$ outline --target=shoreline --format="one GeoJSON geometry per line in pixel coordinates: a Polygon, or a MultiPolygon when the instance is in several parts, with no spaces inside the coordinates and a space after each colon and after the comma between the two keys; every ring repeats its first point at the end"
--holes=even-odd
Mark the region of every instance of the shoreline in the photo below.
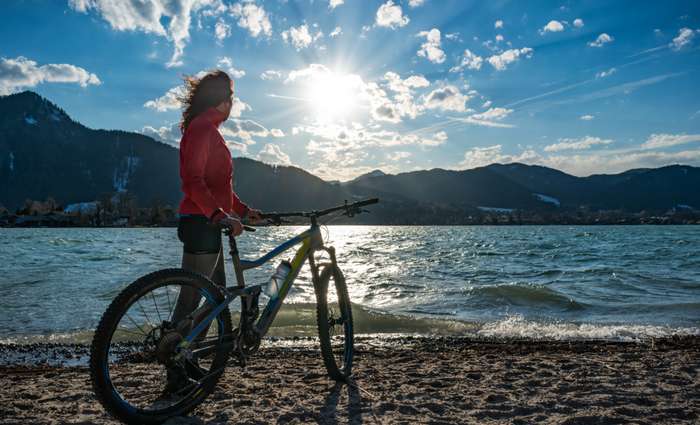
{"type": "MultiPolygon", "coordinates": [[[[380,334],[364,335],[360,334],[354,337],[356,350],[405,350],[414,348],[427,349],[434,345],[445,348],[474,347],[502,347],[506,350],[518,349],[551,351],[568,350],[584,350],[603,347],[626,349],[655,350],[661,349],[700,350],[700,335],[684,334],[656,337],[644,337],[631,340],[584,338],[555,339],[523,337],[483,336],[473,335],[461,336],[414,334],[380,334]]],[[[86,367],[89,360],[90,346],[89,342],[0,342],[0,368],[25,367],[52,367],[56,368],[75,367],[79,368],[86,367]]],[[[268,336],[263,339],[261,349],[300,351],[318,349],[319,339],[314,336],[268,336]]]]}
{"type": "MultiPolygon", "coordinates": [[[[700,416],[700,336],[682,336],[627,342],[590,340],[550,341],[537,340],[445,337],[357,338],[353,385],[337,385],[326,377],[318,347],[311,339],[284,339],[288,346],[265,344],[243,369],[231,363],[214,393],[188,417],[170,420],[170,424],[267,423],[433,423],[519,423],[598,424],[606,423],[671,424],[697,423],[700,416]]],[[[25,365],[0,365],[0,415],[7,424],[42,423],[115,423],[93,398],[88,369],[83,366],[25,365]]],[[[14,346],[0,344],[0,360],[16,350],[67,349],[52,345],[14,346]]]]}

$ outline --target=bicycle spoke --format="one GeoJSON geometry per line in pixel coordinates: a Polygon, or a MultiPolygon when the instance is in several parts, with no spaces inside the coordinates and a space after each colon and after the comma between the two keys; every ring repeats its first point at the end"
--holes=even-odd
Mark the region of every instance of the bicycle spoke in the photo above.
{"type": "Polygon", "coordinates": [[[149,318],[140,302],[141,301],[140,299],[135,302],[139,305],[139,306],[146,319],[147,322],[151,328],[152,329],[156,327],[150,322],[150,318],[149,318]]]}
{"type": "Polygon", "coordinates": [[[127,312],[125,315],[141,332],[144,336],[147,336],[147,333],[135,322],[127,312]]]}
{"type": "Polygon", "coordinates": [[[165,291],[168,302],[168,321],[171,321],[172,317],[173,310],[172,307],[171,299],[169,295],[169,291],[168,286],[165,286],[165,291]]]}
{"type": "Polygon", "coordinates": [[[154,291],[153,290],[150,294],[157,313],[158,318],[160,323],[164,322],[163,321],[160,315],[156,300],[154,295],[154,291]]]}

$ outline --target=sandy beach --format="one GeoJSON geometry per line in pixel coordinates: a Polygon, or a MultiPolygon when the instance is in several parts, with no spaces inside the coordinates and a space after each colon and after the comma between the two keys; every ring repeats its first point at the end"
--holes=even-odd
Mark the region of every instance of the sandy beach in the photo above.
{"type": "MultiPolygon", "coordinates": [[[[189,417],[171,419],[171,424],[361,423],[450,424],[460,423],[645,424],[697,424],[700,420],[700,337],[682,337],[633,343],[582,341],[496,341],[453,338],[362,338],[358,341],[354,385],[336,385],[326,377],[317,347],[307,344],[263,347],[244,369],[231,365],[213,394],[189,417]]],[[[85,366],[57,366],[56,362],[80,364],[86,352],[78,347],[1,345],[0,353],[0,420],[3,424],[118,423],[106,415],[93,396],[85,366]],[[43,353],[39,364],[26,365],[26,355],[43,353]]]]}

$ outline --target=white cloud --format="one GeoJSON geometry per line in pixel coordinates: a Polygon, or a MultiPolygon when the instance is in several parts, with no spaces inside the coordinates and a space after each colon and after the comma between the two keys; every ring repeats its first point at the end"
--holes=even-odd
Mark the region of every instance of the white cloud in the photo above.
{"type": "Polygon", "coordinates": [[[409,0],[409,7],[414,8],[424,5],[425,1],[426,0],[409,0]]]}
{"type": "Polygon", "coordinates": [[[440,109],[444,111],[465,112],[469,111],[466,104],[470,97],[462,93],[456,86],[450,85],[446,85],[446,86],[436,89],[423,97],[425,107],[431,109],[440,109]]]}
{"type": "Polygon", "coordinates": [[[700,142],[700,134],[652,134],[641,146],[642,149],[654,149],[670,147],[695,142],[700,142]]]}
{"type": "Polygon", "coordinates": [[[161,97],[145,102],[143,106],[147,108],[153,109],[159,112],[164,112],[169,110],[180,109],[181,103],[179,99],[183,97],[185,93],[183,86],[177,86],[170,89],[161,97]]]}
{"type": "Polygon", "coordinates": [[[691,44],[695,36],[695,31],[689,28],[684,27],[680,29],[677,37],[675,37],[669,45],[672,49],[677,51],[691,44]]]}
{"type": "Polygon", "coordinates": [[[466,151],[463,159],[458,165],[460,168],[469,169],[480,167],[496,163],[527,162],[537,157],[537,154],[533,151],[529,150],[525,151],[518,155],[503,154],[501,144],[485,147],[477,147],[466,151]]]}
{"type": "Polygon", "coordinates": [[[617,69],[613,67],[607,70],[601,71],[597,73],[596,74],[596,78],[605,78],[610,76],[617,72],[617,69]]]}
{"type": "Polygon", "coordinates": [[[514,111],[511,109],[497,107],[495,108],[491,108],[484,112],[472,115],[471,117],[474,119],[484,121],[499,121],[505,118],[514,111]]]}
{"type": "Polygon", "coordinates": [[[540,34],[544,34],[548,32],[559,32],[564,31],[564,27],[562,23],[559,21],[555,20],[551,20],[540,30],[540,34]]]}
{"type": "Polygon", "coordinates": [[[273,137],[280,138],[285,136],[284,132],[280,129],[278,129],[274,128],[270,130],[270,135],[273,137]]]}
{"type": "Polygon", "coordinates": [[[336,26],[332,32],[328,35],[332,38],[338,37],[338,36],[342,35],[342,29],[340,26],[336,26]]]}
{"type": "Polygon", "coordinates": [[[313,63],[306,68],[296,70],[292,70],[288,75],[286,81],[285,79],[285,84],[309,78],[317,78],[320,76],[325,75],[331,72],[329,68],[322,64],[313,63]]]}
{"type": "Polygon", "coordinates": [[[247,145],[252,145],[256,143],[253,139],[255,137],[268,137],[270,134],[269,130],[262,125],[253,120],[247,119],[231,118],[221,124],[218,130],[227,142],[232,141],[238,142],[247,145]]]}
{"type": "Polygon", "coordinates": [[[395,151],[397,152],[392,152],[387,154],[387,159],[391,161],[400,161],[400,160],[409,158],[411,155],[411,153],[406,151],[395,151]]]}
{"type": "Polygon", "coordinates": [[[595,116],[588,114],[587,114],[579,117],[580,120],[586,121],[590,121],[596,118],[595,117],[595,116]]]}
{"type": "Polygon", "coordinates": [[[613,144],[613,140],[609,139],[602,139],[598,137],[585,136],[580,138],[562,138],[558,139],[558,143],[547,146],[543,149],[547,152],[556,152],[566,150],[587,150],[594,146],[613,144]]]}
{"type": "Polygon", "coordinates": [[[241,78],[246,75],[245,71],[237,69],[233,66],[233,62],[231,58],[226,56],[224,56],[219,58],[216,66],[226,71],[230,77],[236,79],[241,78]]]}
{"type": "Polygon", "coordinates": [[[283,73],[281,71],[275,70],[265,70],[264,72],[260,74],[260,78],[263,80],[271,80],[280,79],[283,77],[283,73]]]}
{"type": "Polygon", "coordinates": [[[375,82],[364,84],[362,91],[362,96],[368,100],[371,106],[371,115],[375,120],[396,123],[400,122],[402,117],[407,116],[414,119],[423,112],[423,107],[415,102],[414,93],[414,89],[428,87],[430,84],[428,80],[421,75],[412,75],[403,80],[397,73],[389,71],[385,73],[384,78],[386,89],[393,93],[393,98],[375,82]]]}
{"type": "Polygon", "coordinates": [[[249,105],[238,98],[238,97],[234,96],[232,108],[230,114],[231,117],[239,117],[242,115],[244,111],[253,109],[249,105]]]}
{"type": "Polygon", "coordinates": [[[329,7],[330,9],[334,9],[339,6],[344,4],[344,0],[329,0],[329,7]]]}
{"type": "Polygon", "coordinates": [[[555,155],[530,159],[528,162],[555,168],[574,175],[583,176],[602,173],[616,173],[639,168],[651,168],[675,164],[700,165],[700,149],[675,152],[651,151],[636,151],[623,153],[599,151],[588,154],[560,155],[555,155]]]}
{"type": "Polygon", "coordinates": [[[281,150],[281,148],[276,144],[269,143],[264,145],[264,146],[257,155],[257,159],[261,161],[269,164],[278,165],[290,165],[292,164],[289,156],[281,150]]]}
{"type": "Polygon", "coordinates": [[[231,35],[231,29],[230,25],[229,25],[222,20],[218,20],[216,24],[215,25],[215,36],[218,41],[223,41],[223,40],[231,35]]]}
{"type": "Polygon", "coordinates": [[[402,27],[408,24],[410,20],[407,16],[404,16],[401,6],[396,4],[391,0],[389,0],[377,9],[375,21],[376,25],[382,27],[388,27],[393,29],[397,27],[402,27]]]}
{"type": "Polygon", "coordinates": [[[84,87],[91,85],[100,85],[101,82],[97,75],[77,66],[69,64],[52,64],[38,65],[38,63],[22,56],[15,58],[8,58],[0,57],[0,95],[7,95],[26,88],[30,88],[42,83],[74,83],[84,87]]]}
{"type": "Polygon", "coordinates": [[[494,28],[497,29],[503,28],[504,24],[502,20],[496,20],[494,24],[494,28]]]}
{"type": "Polygon", "coordinates": [[[483,62],[483,58],[475,54],[466,48],[463,54],[462,60],[460,64],[450,69],[450,72],[458,72],[465,68],[475,70],[479,70],[481,67],[483,62]]]}
{"type": "Polygon", "coordinates": [[[429,136],[422,136],[410,133],[383,130],[374,126],[367,127],[356,122],[347,125],[335,124],[303,126],[294,127],[291,132],[298,135],[303,133],[310,139],[306,146],[306,151],[315,164],[321,164],[311,171],[322,178],[337,179],[348,179],[378,168],[392,169],[384,164],[363,165],[368,159],[372,148],[379,149],[385,149],[389,152],[395,152],[403,146],[417,146],[425,150],[445,143],[448,135],[442,131],[429,136]]]}
{"type": "Polygon", "coordinates": [[[588,43],[588,46],[593,47],[598,47],[598,48],[603,46],[614,41],[614,38],[606,33],[601,33],[595,40],[588,43]]]}
{"type": "Polygon", "coordinates": [[[574,27],[579,28],[585,27],[584,26],[584,21],[580,18],[576,18],[573,22],[574,27]]]}
{"type": "Polygon", "coordinates": [[[70,7],[79,12],[84,13],[94,10],[104,19],[108,22],[113,29],[119,31],[140,31],[164,37],[173,42],[174,48],[173,54],[166,66],[170,67],[182,65],[182,58],[185,46],[189,40],[189,30],[191,22],[191,15],[204,7],[211,6],[216,2],[210,2],[194,0],[154,0],[150,1],[132,0],[113,1],[109,0],[69,0],[70,7]],[[167,30],[162,24],[163,19],[167,19],[168,25],[167,30]]]}
{"type": "MultiPolygon", "coordinates": [[[[450,118],[454,121],[457,121],[472,125],[496,128],[510,128],[515,127],[511,124],[499,122],[511,114],[514,110],[500,107],[494,107],[496,108],[491,108],[481,113],[474,113],[466,117],[454,118],[450,118]]],[[[491,106],[491,101],[484,103],[484,107],[491,106]]]]}
{"type": "Polygon", "coordinates": [[[671,164],[700,165],[700,149],[696,149],[672,152],[666,152],[655,148],[674,146],[681,144],[700,141],[700,135],[679,135],[662,134],[649,136],[648,141],[639,148],[612,150],[590,150],[591,146],[607,145],[612,141],[589,137],[579,139],[560,139],[571,143],[584,142],[574,148],[550,149],[548,154],[543,155],[533,150],[528,149],[516,154],[504,154],[501,145],[474,148],[466,151],[463,160],[456,166],[460,168],[472,168],[487,165],[493,163],[506,163],[517,162],[540,165],[558,169],[574,175],[581,176],[604,173],[617,173],[636,168],[650,168],[664,166],[671,164]],[[587,138],[590,143],[588,147],[585,142],[587,138]],[[645,145],[652,147],[644,149],[645,145]],[[584,152],[574,152],[578,149],[584,152]]]}
{"type": "Polygon", "coordinates": [[[243,3],[245,4],[237,3],[231,6],[231,12],[234,17],[238,18],[238,26],[247,29],[252,37],[257,37],[261,34],[268,36],[272,35],[272,27],[268,16],[263,7],[250,2],[243,3]]]}
{"type": "Polygon", "coordinates": [[[284,41],[294,46],[297,51],[306,48],[323,36],[323,33],[319,31],[314,35],[309,32],[309,28],[307,24],[303,24],[298,27],[291,27],[287,30],[283,31],[281,35],[284,41]]]}
{"type": "Polygon", "coordinates": [[[182,135],[178,123],[174,123],[156,128],[149,126],[142,127],[141,133],[153,138],[158,141],[177,147],[179,146],[180,140],[182,135]]]}
{"type": "Polygon", "coordinates": [[[441,47],[441,32],[436,28],[434,28],[429,31],[422,31],[417,35],[420,37],[425,37],[426,41],[421,46],[417,53],[419,56],[427,58],[431,63],[443,63],[445,60],[445,54],[441,47]]]}
{"type": "Polygon", "coordinates": [[[533,55],[533,49],[528,47],[518,49],[513,49],[507,50],[497,55],[490,56],[487,60],[497,71],[502,71],[506,69],[508,65],[514,62],[518,61],[521,56],[529,58],[533,55]]]}

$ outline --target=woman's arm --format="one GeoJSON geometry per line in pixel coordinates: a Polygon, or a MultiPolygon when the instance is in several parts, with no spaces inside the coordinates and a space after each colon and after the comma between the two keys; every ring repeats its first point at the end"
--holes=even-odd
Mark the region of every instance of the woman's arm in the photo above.
{"type": "Polygon", "coordinates": [[[235,190],[232,194],[233,198],[233,209],[236,214],[241,218],[245,218],[248,214],[248,213],[251,209],[244,203],[242,202],[238,196],[235,192],[235,190]]]}

